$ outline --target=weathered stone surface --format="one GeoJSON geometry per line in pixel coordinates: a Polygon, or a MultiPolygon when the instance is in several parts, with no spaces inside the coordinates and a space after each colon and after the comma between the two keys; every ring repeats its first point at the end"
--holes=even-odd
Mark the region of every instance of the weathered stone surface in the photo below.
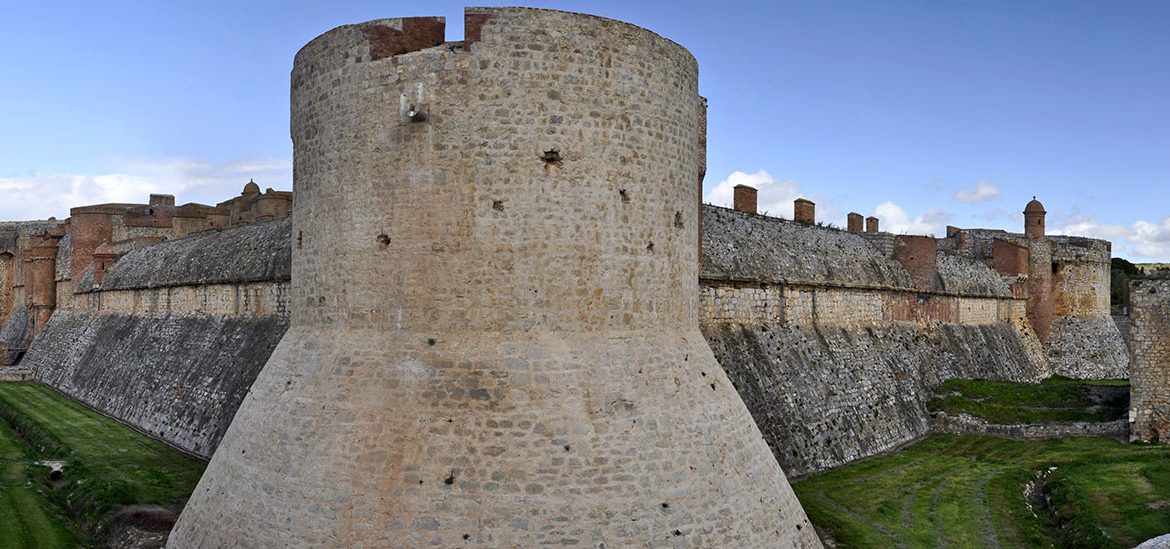
{"type": "Polygon", "coordinates": [[[1049,341],[1045,343],[1045,349],[1054,374],[1079,379],[1123,379],[1129,377],[1129,352],[1117,326],[1110,316],[1099,315],[1082,317],[1070,316],[1057,317],[1052,326],[1052,331],[1049,341]]]}
{"type": "Polygon", "coordinates": [[[24,350],[29,326],[29,316],[27,307],[22,303],[14,306],[5,322],[0,327],[0,343],[6,352],[0,359],[4,361],[0,366],[8,366],[13,364],[24,350]]]}
{"type": "Polygon", "coordinates": [[[950,253],[938,252],[937,257],[938,274],[942,282],[942,290],[946,292],[971,296],[988,296],[1011,297],[1011,290],[1001,277],[996,272],[977,260],[950,253]]]}
{"type": "Polygon", "coordinates": [[[237,407],[287,327],[287,319],[274,316],[256,318],[197,316],[139,316],[59,310],[35,341],[22,365],[36,370],[36,379],[98,410],[190,452],[209,458],[226,430],[237,407]]]}
{"type": "Polygon", "coordinates": [[[697,328],[697,213],[701,111],[695,61],[685,49],[645,30],[615,21],[549,10],[469,8],[477,41],[385,57],[370,44],[367,27],[407,28],[390,19],[342,27],[318,37],[298,53],[291,81],[296,198],[292,326],[255,383],[169,539],[175,547],[219,547],[261,542],[273,546],[719,546],[774,547],[820,545],[777,464],[697,328]]]}
{"type": "Polygon", "coordinates": [[[932,416],[932,431],[965,435],[993,436],[1015,440],[1034,440],[1069,437],[1099,437],[1112,438],[1124,441],[1128,440],[1129,430],[1128,420],[1123,419],[1104,422],[1065,422],[1022,424],[996,424],[966,413],[952,414],[938,412],[932,416]]]}
{"type": "Polygon", "coordinates": [[[1005,323],[977,326],[938,324],[922,329],[912,323],[888,323],[866,327],[787,327],[777,324],[744,325],[724,323],[703,323],[703,331],[716,356],[744,400],[782,467],[791,475],[807,475],[888,450],[928,434],[931,420],[925,406],[937,384],[952,378],[1034,381],[1042,377],[1040,347],[1015,325],[1005,323]]]}
{"type": "Polygon", "coordinates": [[[875,287],[911,288],[911,278],[898,263],[887,258],[860,235],[840,230],[828,229],[704,204],[702,208],[703,222],[703,237],[700,276],[706,278],[738,280],[758,280],[839,284],[875,287]]]}
{"type": "Polygon", "coordinates": [[[1170,278],[1131,279],[1130,286],[1131,355],[1130,376],[1131,395],[1130,430],[1132,440],[1170,442],[1170,278]]]}
{"type": "Polygon", "coordinates": [[[289,268],[291,253],[291,218],[240,226],[225,230],[205,232],[132,251],[122,256],[106,274],[102,286],[102,290],[118,290],[172,286],[279,280],[290,280],[289,268]]]}

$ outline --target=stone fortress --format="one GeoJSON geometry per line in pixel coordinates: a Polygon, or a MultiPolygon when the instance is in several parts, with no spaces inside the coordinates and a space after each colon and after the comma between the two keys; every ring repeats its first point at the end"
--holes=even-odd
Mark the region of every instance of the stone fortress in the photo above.
{"type": "Polygon", "coordinates": [[[738,187],[732,209],[699,204],[705,165],[705,101],[697,95],[697,62],[684,48],[644,29],[593,16],[524,8],[468,8],[463,42],[445,42],[443,18],[388,19],[341,27],[314,39],[297,54],[291,79],[296,197],[249,183],[238,197],[210,207],[154,194],[147,203],[75,207],[69,219],[0,224],[0,343],[7,379],[32,378],[211,463],[171,537],[174,547],[223,546],[263,540],[272,545],[351,545],[814,546],[820,545],[784,475],[803,476],[899,447],[935,429],[925,404],[934,386],[951,377],[1032,381],[1056,374],[1082,378],[1132,378],[1132,436],[1170,438],[1169,283],[1155,278],[1133,282],[1131,350],[1109,316],[1110,244],[1102,240],[1045,235],[1043,205],[1027,203],[1023,233],[949,227],[945,238],[881,233],[878,219],[849,213],[846,230],[817,225],[814,203],[797,199],[793,221],[757,215],[755,189],[738,187]]]}

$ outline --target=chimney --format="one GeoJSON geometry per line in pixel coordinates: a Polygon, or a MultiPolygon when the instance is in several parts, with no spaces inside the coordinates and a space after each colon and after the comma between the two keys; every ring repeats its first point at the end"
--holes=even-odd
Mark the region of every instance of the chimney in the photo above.
{"type": "Polygon", "coordinates": [[[733,205],[735,210],[744,212],[753,213],[757,213],[757,189],[749,186],[740,184],[734,187],[734,192],[733,205]]]}
{"type": "Polygon", "coordinates": [[[864,224],[863,216],[858,213],[852,212],[847,215],[847,231],[854,233],[859,233],[863,231],[863,222],[864,224]]]}
{"type": "Polygon", "coordinates": [[[866,232],[871,233],[875,233],[879,232],[879,218],[872,216],[866,218],[866,232]]]}
{"type": "Polygon", "coordinates": [[[815,203],[803,198],[799,198],[794,201],[794,220],[799,223],[811,225],[815,224],[815,203]]]}

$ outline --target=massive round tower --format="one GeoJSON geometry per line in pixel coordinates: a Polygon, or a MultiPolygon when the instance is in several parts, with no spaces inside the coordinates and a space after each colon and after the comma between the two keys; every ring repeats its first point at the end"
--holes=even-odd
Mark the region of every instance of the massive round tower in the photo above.
{"type": "Polygon", "coordinates": [[[295,183],[292,325],[249,393],[171,536],[172,546],[533,546],[541,544],[620,547],[654,545],[771,547],[820,543],[744,405],[697,329],[697,213],[702,111],[695,60],[683,47],[639,27],[587,15],[517,8],[473,8],[466,11],[466,43],[444,43],[442,18],[385,19],[337,28],[313,40],[297,54],[291,80],[295,183]]]}

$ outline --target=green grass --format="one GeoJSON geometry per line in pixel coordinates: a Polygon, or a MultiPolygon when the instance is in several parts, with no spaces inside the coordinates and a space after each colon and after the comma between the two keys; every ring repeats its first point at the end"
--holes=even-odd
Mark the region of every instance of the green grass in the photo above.
{"type": "Polygon", "coordinates": [[[935,392],[939,395],[928,402],[927,407],[930,411],[963,412],[978,416],[994,423],[1033,423],[1081,421],[1094,422],[1117,420],[1125,416],[1128,410],[1128,392],[1122,389],[1128,386],[1128,380],[1074,380],[1057,376],[1034,384],[973,380],[948,380],[935,392]]]}
{"type": "Polygon", "coordinates": [[[813,523],[830,534],[844,547],[1131,547],[1147,539],[1170,532],[1170,447],[1123,443],[1101,438],[1073,438],[1023,442],[987,437],[934,435],[895,454],[860,462],[796,482],[793,487],[813,523]],[[1038,502],[1034,515],[1024,495],[1025,484],[1055,466],[1043,484],[1043,494],[1051,498],[1051,511],[1038,502]]]}
{"type": "Polygon", "coordinates": [[[5,424],[0,423],[0,547],[75,547],[79,540],[58,509],[48,502],[44,496],[35,487],[34,479],[40,476],[39,466],[34,465],[25,446],[21,442],[19,436],[5,424]]]}
{"type": "MultiPolygon", "coordinates": [[[[121,506],[145,504],[174,508],[190,495],[205,466],[204,462],[175,450],[64,397],[47,387],[31,383],[0,383],[0,435],[5,436],[7,447],[0,443],[0,457],[6,447],[17,457],[0,459],[5,466],[23,467],[27,485],[36,487],[30,499],[0,498],[0,547],[35,546],[22,543],[7,543],[6,518],[10,514],[24,514],[26,509],[51,509],[57,513],[55,529],[68,533],[70,527],[91,543],[100,541],[107,532],[110,514],[121,506]],[[57,458],[67,461],[64,480],[50,487],[47,468],[31,465],[34,460],[57,458]],[[69,522],[59,519],[62,512],[72,518],[69,522]]],[[[75,536],[46,536],[31,536],[39,540],[62,539],[60,545],[46,541],[43,547],[76,546],[75,536]]],[[[10,471],[4,468],[2,478],[7,479],[10,471]]],[[[45,517],[53,518],[51,510],[45,517]]]]}

